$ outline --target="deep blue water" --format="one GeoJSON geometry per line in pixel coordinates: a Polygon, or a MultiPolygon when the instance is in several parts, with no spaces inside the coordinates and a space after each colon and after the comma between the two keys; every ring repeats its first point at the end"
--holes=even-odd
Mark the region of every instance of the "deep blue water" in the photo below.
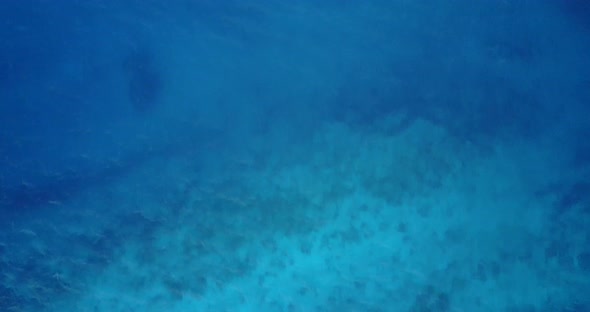
{"type": "Polygon", "coordinates": [[[65,1],[27,0],[0,2],[0,311],[590,311],[590,50],[590,1],[425,1],[208,1],[187,0],[65,1]],[[386,267],[375,275],[374,267],[386,267]]]}

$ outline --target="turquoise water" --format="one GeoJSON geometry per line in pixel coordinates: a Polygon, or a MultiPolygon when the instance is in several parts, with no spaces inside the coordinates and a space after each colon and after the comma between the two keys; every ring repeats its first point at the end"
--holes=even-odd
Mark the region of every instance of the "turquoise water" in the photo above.
{"type": "Polygon", "coordinates": [[[590,311],[590,64],[590,6],[584,1],[423,1],[195,1],[191,0],[61,1],[24,0],[0,2],[0,279],[0,311],[172,311],[278,311],[293,312],[338,311],[467,312],[476,311],[541,312],[590,311]]]}

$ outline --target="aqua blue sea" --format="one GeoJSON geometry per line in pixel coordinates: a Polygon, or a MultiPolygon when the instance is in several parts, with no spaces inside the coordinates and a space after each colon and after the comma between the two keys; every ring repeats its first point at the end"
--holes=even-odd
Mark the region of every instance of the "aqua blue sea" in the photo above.
{"type": "Polygon", "coordinates": [[[590,1],[582,0],[252,0],[4,0],[0,2],[0,312],[566,312],[590,312],[590,1]]]}

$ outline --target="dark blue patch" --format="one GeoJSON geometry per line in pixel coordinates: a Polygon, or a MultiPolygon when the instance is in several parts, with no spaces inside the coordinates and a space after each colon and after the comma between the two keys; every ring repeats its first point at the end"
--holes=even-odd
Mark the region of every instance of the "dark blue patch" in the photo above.
{"type": "Polygon", "coordinates": [[[566,1],[560,1],[565,7],[566,11],[572,19],[582,27],[590,31],[590,1],[586,0],[570,0],[566,1]]]}
{"type": "Polygon", "coordinates": [[[128,95],[133,107],[136,112],[145,112],[151,110],[160,102],[163,88],[163,79],[161,71],[156,64],[152,51],[146,48],[136,48],[125,58],[123,66],[127,78],[128,88],[128,95]]]}

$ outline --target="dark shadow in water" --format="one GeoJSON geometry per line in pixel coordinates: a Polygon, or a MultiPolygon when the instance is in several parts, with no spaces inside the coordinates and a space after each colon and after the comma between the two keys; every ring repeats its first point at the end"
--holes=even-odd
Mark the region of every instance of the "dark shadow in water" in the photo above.
{"type": "Polygon", "coordinates": [[[146,112],[152,109],[160,102],[164,84],[163,75],[155,59],[153,51],[145,46],[141,46],[133,49],[125,58],[123,62],[123,69],[126,76],[129,100],[133,106],[134,110],[141,113],[146,112]]]}

